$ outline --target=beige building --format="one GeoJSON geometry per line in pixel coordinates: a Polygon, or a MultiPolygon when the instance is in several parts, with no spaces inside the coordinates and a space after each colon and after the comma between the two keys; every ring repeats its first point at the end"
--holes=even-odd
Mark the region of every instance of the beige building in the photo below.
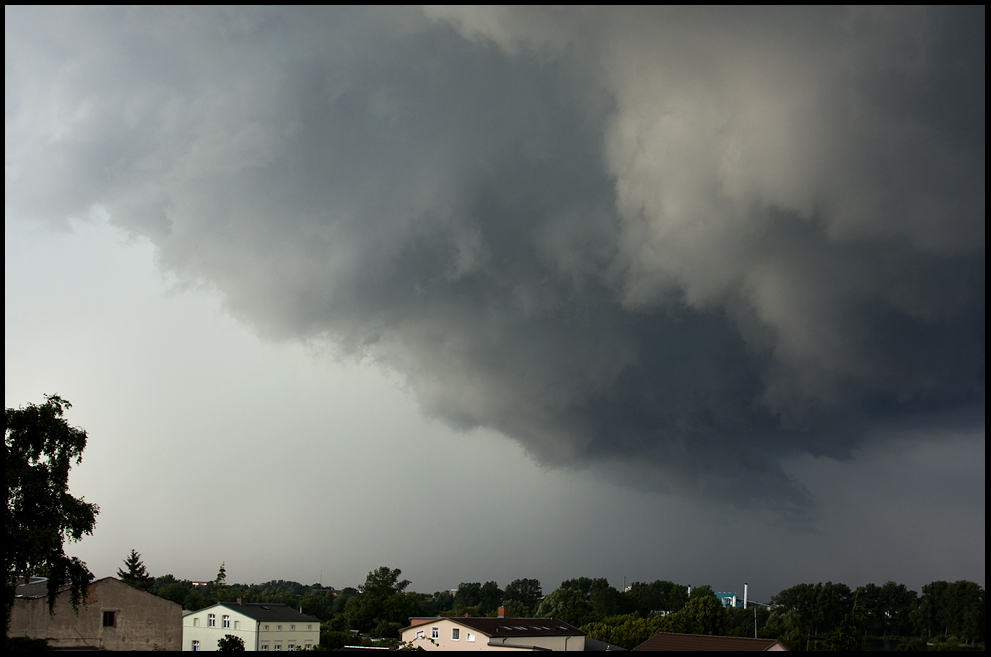
{"type": "Polygon", "coordinates": [[[551,650],[584,651],[588,648],[585,633],[575,627],[556,619],[538,618],[518,618],[439,617],[411,619],[412,625],[402,630],[402,640],[409,645],[429,650],[463,651],[468,650],[551,650]]]}
{"type": "Polygon", "coordinates": [[[263,603],[244,603],[239,601],[219,603],[187,614],[182,618],[182,649],[188,651],[215,651],[218,647],[218,641],[228,634],[241,637],[247,651],[259,651],[310,650],[319,645],[320,633],[320,622],[317,618],[303,614],[283,604],[263,603]]]}
{"type": "Polygon", "coordinates": [[[60,590],[56,601],[54,617],[48,613],[47,582],[41,579],[18,587],[12,610],[9,636],[48,640],[52,648],[90,648],[110,650],[179,650],[182,636],[182,610],[179,604],[113,578],[109,577],[91,582],[88,588],[85,604],[80,606],[77,615],[72,608],[68,589],[60,590]]]}

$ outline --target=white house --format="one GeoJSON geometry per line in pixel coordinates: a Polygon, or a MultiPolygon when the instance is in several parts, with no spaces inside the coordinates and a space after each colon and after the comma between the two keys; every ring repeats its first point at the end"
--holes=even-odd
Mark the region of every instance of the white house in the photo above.
{"type": "Polygon", "coordinates": [[[317,618],[303,614],[283,604],[265,603],[244,603],[239,601],[220,603],[189,613],[183,618],[182,649],[188,651],[212,651],[217,650],[219,640],[228,634],[240,637],[244,642],[246,650],[276,651],[291,650],[309,650],[319,645],[320,631],[320,622],[317,618]]]}
{"type": "Polygon", "coordinates": [[[411,619],[411,625],[402,630],[402,640],[410,645],[428,650],[456,651],[527,650],[555,650],[584,651],[588,648],[585,633],[575,627],[556,619],[540,618],[522,618],[439,617],[411,619]]]}

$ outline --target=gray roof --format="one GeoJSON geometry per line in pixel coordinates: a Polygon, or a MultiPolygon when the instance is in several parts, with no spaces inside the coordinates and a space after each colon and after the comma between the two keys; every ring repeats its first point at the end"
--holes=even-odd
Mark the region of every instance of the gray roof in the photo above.
{"type": "MultiPolygon", "coordinates": [[[[29,584],[18,584],[15,594],[17,598],[29,598],[34,599],[47,597],[48,593],[48,579],[41,577],[31,577],[29,584]]],[[[168,599],[157,594],[114,577],[106,577],[102,578],[90,580],[88,584],[91,590],[97,587],[104,582],[114,582],[119,585],[129,587],[141,592],[164,600],[168,599]]],[[[65,585],[58,589],[58,594],[70,590],[70,585],[65,585]]],[[[170,603],[178,605],[179,604],[170,600],[170,603]]]]}
{"type": "Polygon", "coordinates": [[[47,578],[41,577],[30,577],[28,583],[19,583],[16,587],[16,596],[27,598],[46,597],[48,594],[47,584],[48,582],[47,578]]]}
{"type": "Polygon", "coordinates": [[[767,651],[775,647],[784,648],[777,639],[735,637],[670,633],[663,632],[655,635],[633,649],[635,651],[767,651]]]}
{"type": "Polygon", "coordinates": [[[302,613],[281,603],[250,603],[222,602],[217,604],[242,614],[260,622],[320,623],[319,619],[302,613]]]}
{"type": "MultiPolygon", "coordinates": [[[[437,617],[436,621],[443,618],[473,629],[490,637],[529,637],[552,636],[585,636],[584,632],[569,624],[554,618],[534,618],[444,617],[437,617]]],[[[417,618],[416,626],[429,624],[430,620],[417,618]]]]}

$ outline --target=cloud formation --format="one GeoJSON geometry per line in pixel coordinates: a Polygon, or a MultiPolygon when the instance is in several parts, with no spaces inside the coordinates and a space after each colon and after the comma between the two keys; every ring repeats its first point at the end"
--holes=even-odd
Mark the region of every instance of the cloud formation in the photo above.
{"type": "Polygon", "coordinates": [[[488,425],[520,441],[537,460],[552,465],[620,469],[627,484],[801,513],[814,502],[782,469],[783,460],[807,453],[841,458],[898,427],[984,425],[984,9],[856,10],[306,9],[302,10],[107,9],[6,9],[6,202],[8,211],[58,222],[102,205],[117,225],[153,241],[164,269],[218,289],[232,312],[270,336],[330,343],[401,372],[425,412],[462,429],[488,425]]]}

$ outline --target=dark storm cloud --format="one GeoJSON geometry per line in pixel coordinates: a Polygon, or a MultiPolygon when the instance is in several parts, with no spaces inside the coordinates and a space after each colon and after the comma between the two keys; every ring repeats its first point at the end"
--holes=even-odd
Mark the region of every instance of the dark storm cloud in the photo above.
{"type": "Polygon", "coordinates": [[[808,453],[843,458],[891,426],[984,425],[984,9],[915,12],[609,12],[502,10],[426,15],[410,10],[318,10],[208,13],[151,10],[7,11],[7,206],[18,213],[58,220],[100,203],[119,226],[151,238],[166,269],[218,288],[233,311],[268,335],[329,342],[400,371],[426,413],[459,427],[492,426],[519,440],[538,460],[553,465],[628,468],[627,484],[791,511],[808,509],[812,500],[782,470],[783,459],[808,453]]]}

